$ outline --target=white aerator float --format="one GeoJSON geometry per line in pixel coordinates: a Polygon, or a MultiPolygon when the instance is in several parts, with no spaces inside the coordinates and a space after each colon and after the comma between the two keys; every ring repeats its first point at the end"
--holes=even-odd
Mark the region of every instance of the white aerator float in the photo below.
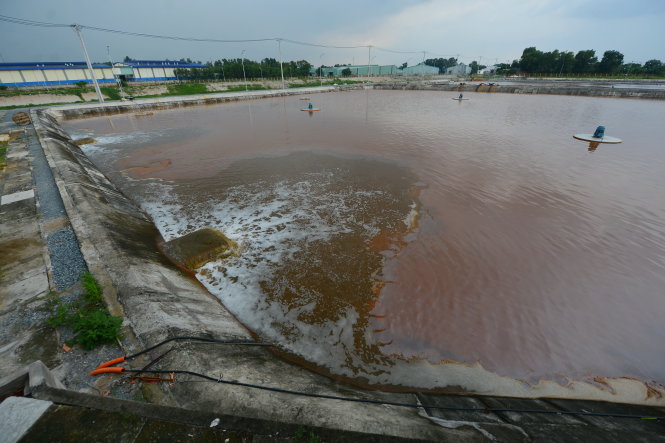
{"type": "Polygon", "coordinates": [[[592,153],[597,148],[599,144],[603,143],[610,144],[617,144],[622,143],[623,140],[615,137],[605,136],[605,126],[600,125],[595,131],[594,134],[574,134],[573,138],[584,141],[588,141],[590,143],[588,148],[592,153]]]}

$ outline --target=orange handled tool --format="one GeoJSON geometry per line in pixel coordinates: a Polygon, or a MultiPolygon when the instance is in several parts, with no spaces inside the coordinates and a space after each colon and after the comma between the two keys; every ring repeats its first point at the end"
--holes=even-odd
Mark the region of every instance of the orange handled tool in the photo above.
{"type": "Polygon", "coordinates": [[[112,373],[124,373],[126,368],[122,367],[104,367],[102,368],[98,368],[89,373],[90,376],[93,376],[101,374],[112,373]]]}
{"type": "Polygon", "coordinates": [[[122,356],[115,359],[113,359],[99,365],[96,369],[105,368],[107,367],[116,365],[116,364],[124,362],[126,360],[126,356],[122,356]]]}

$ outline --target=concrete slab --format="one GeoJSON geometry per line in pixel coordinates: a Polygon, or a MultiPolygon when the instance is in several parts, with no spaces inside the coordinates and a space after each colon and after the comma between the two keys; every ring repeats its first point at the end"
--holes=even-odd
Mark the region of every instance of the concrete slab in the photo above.
{"type": "Polygon", "coordinates": [[[2,223],[0,223],[0,239],[5,240],[10,237],[15,238],[40,238],[39,224],[35,222],[31,223],[26,223],[25,221],[12,217],[7,216],[2,218],[2,223]]]}
{"type": "Polygon", "coordinates": [[[2,196],[0,200],[0,205],[4,205],[24,200],[34,198],[35,194],[33,189],[29,189],[31,190],[17,192],[10,194],[2,196]]]}
{"type": "Polygon", "coordinates": [[[0,309],[4,310],[16,304],[28,301],[34,298],[46,295],[49,291],[49,287],[47,275],[44,268],[36,271],[31,275],[26,278],[8,283],[3,280],[3,286],[0,290],[0,309]]]}
{"type": "Polygon", "coordinates": [[[635,432],[648,431],[662,435],[665,439],[665,422],[661,420],[654,420],[646,418],[657,414],[661,416],[665,416],[665,408],[652,408],[639,405],[634,405],[616,404],[605,402],[598,402],[579,400],[572,400],[552,399],[548,402],[561,409],[568,410],[577,410],[592,413],[605,413],[628,414],[642,416],[646,419],[635,419],[616,417],[608,417],[589,415],[581,416],[580,419],[595,426],[611,430],[631,431],[635,432]]]}
{"type": "Polygon", "coordinates": [[[7,155],[7,159],[22,159],[27,157],[28,156],[28,152],[27,150],[23,150],[21,151],[11,152],[7,155]]]}
{"type": "Polygon", "coordinates": [[[53,404],[53,402],[21,397],[9,397],[0,404],[0,423],[2,423],[2,432],[0,432],[0,443],[13,443],[19,441],[24,435],[34,424],[53,404]]]}

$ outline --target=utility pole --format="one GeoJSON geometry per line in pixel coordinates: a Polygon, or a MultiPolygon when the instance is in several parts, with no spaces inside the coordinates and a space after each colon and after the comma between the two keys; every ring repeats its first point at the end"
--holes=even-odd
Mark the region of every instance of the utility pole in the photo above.
{"type": "Polygon", "coordinates": [[[283,39],[277,39],[279,51],[280,63],[281,78],[282,84],[282,89],[286,89],[285,86],[284,78],[283,65],[281,49],[281,40],[283,39]]]}
{"type": "Polygon", "coordinates": [[[122,86],[122,82],[120,78],[116,78],[115,76],[114,69],[114,64],[110,54],[110,47],[111,46],[107,45],[107,52],[109,60],[111,64],[112,70],[112,74],[119,88],[121,98],[124,98],[124,92],[122,86]]]}
{"type": "Polygon", "coordinates": [[[76,32],[80,41],[84,54],[84,55],[94,87],[98,97],[99,102],[103,104],[104,100],[95,77],[93,69],[86,47],[82,36],[80,30],[80,26],[76,24],[70,26],[72,26],[76,32]]]}
{"type": "Polygon", "coordinates": [[[369,83],[370,72],[371,54],[371,45],[368,45],[368,62],[367,67],[368,65],[368,71],[367,76],[368,74],[368,81],[369,83]]]}
{"type": "Polygon", "coordinates": [[[242,66],[243,74],[245,85],[246,93],[248,90],[247,81],[245,72],[244,63],[244,56],[245,50],[242,50],[241,55],[241,62],[242,66]]]}
{"type": "Polygon", "coordinates": [[[426,51],[423,51],[423,55],[422,68],[421,68],[423,76],[424,78],[425,72],[425,65],[426,51]]]}

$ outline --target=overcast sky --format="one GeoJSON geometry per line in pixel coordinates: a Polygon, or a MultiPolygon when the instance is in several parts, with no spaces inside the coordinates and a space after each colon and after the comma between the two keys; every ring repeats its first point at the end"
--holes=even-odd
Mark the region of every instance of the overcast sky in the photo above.
{"type": "MultiPolygon", "coordinates": [[[[372,64],[418,64],[425,50],[427,58],[458,56],[467,63],[482,56],[482,64],[511,61],[520,57],[524,48],[535,45],[541,51],[594,49],[600,59],[605,50],[617,50],[624,54],[624,61],[642,63],[650,59],[665,61],[665,0],[336,0],[323,2],[315,0],[188,0],[116,0],[112,1],[36,0],[0,1],[0,14],[24,19],[65,24],[75,23],[132,32],[199,38],[224,39],[253,39],[277,37],[318,44],[343,46],[372,45],[398,51],[422,51],[412,54],[399,54],[372,49],[372,64]]],[[[196,43],[133,37],[84,29],[84,37],[93,61],[107,61],[107,44],[113,61],[118,61],[127,56],[137,59],[173,59],[188,58],[204,61],[239,57],[244,49],[246,58],[257,60],[267,57],[279,58],[275,42],[249,43],[196,43]]],[[[0,61],[83,61],[83,56],[74,31],[69,28],[40,28],[0,22],[0,61]]],[[[312,64],[368,63],[368,50],[311,47],[282,42],[283,60],[307,59],[312,64]]]]}

